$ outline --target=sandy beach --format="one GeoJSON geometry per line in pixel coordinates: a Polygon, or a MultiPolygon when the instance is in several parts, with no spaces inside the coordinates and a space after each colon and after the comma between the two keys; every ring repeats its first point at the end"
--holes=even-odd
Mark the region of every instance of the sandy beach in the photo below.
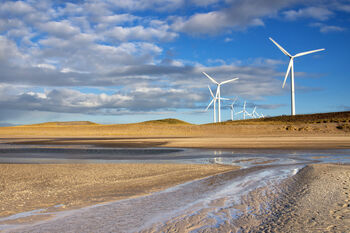
{"type": "MultiPolygon", "coordinates": [[[[6,148],[35,148],[60,149],[75,148],[103,148],[107,149],[120,148],[195,148],[228,149],[281,149],[290,150],[350,149],[350,135],[346,123],[335,122],[304,124],[272,124],[258,123],[242,125],[235,124],[209,125],[166,125],[146,124],[114,125],[52,125],[5,127],[0,128],[0,142],[6,148]]],[[[144,195],[165,189],[186,182],[239,169],[237,166],[174,164],[0,164],[0,217],[42,208],[57,211],[71,209],[144,195]]],[[[255,208],[258,212],[257,218],[252,219],[247,211],[249,217],[233,221],[237,225],[224,224],[212,231],[223,232],[233,229],[232,226],[245,226],[253,232],[265,231],[270,232],[346,232],[350,227],[350,166],[335,164],[316,164],[309,165],[296,175],[282,183],[277,192],[271,192],[271,197],[263,196],[268,190],[253,190],[251,201],[246,203],[250,211],[255,208]],[[270,212],[262,214],[259,211],[261,203],[272,201],[270,212]]],[[[165,223],[164,231],[187,232],[197,223],[185,220],[181,223],[171,222],[165,223]]],[[[261,165],[272,168],[280,165],[268,164],[279,161],[272,158],[254,162],[254,166],[261,165]]],[[[244,176],[245,169],[237,171],[236,177],[244,176]]],[[[316,153],[312,159],[320,159],[324,158],[316,153]]],[[[241,161],[250,161],[251,159],[243,157],[241,161]]],[[[23,153],[22,157],[33,152],[23,153]]],[[[332,157],[332,153],[324,157],[332,157]]],[[[151,230],[145,232],[158,232],[151,230]]]]}
{"type": "Polygon", "coordinates": [[[212,165],[166,164],[0,164],[0,217],[11,215],[22,212],[61,205],[59,209],[77,208],[79,207],[151,193],[182,183],[231,170],[239,168],[234,166],[212,165]]]}

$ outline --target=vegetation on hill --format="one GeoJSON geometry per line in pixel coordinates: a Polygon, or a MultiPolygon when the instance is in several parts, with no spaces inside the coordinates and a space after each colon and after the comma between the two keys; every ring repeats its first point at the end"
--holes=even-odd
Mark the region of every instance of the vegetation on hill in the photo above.
{"type": "Polygon", "coordinates": [[[143,123],[150,124],[183,124],[181,125],[187,124],[185,125],[190,125],[190,123],[180,120],[172,118],[168,118],[166,119],[154,120],[142,122],[141,124],[145,124],[143,123]]]}
{"type": "Polygon", "coordinates": [[[255,119],[240,120],[232,121],[227,121],[223,123],[225,124],[231,124],[229,123],[238,124],[245,123],[249,124],[260,123],[312,123],[310,124],[319,123],[345,123],[350,122],[350,111],[345,111],[347,112],[332,112],[328,113],[306,114],[292,116],[286,115],[272,117],[268,117],[255,119]]]}

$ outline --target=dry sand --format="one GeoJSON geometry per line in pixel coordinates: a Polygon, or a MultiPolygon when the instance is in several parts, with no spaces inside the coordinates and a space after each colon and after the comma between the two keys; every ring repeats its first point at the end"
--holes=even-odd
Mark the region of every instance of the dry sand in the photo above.
{"type": "Polygon", "coordinates": [[[255,229],[258,232],[350,232],[350,165],[322,164],[311,165],[305,168],[293,178],[292,187],[289,183],[289,192],[286,192],[284,197],[274,203],[272,210],[274,214],[269,216],[259,227],[255,229]]]}
{"type": "Polygon", "coordinates": [[[321,136],[313,135],[306,136],[300,135],[295,136],[282,135],[278,136],[254,136],[214,137],[130,137],[71,137],[67,138],[63,137],[42,137],[38,138],[28,137],[19,137],[21,138],[9,137],[0,139],[0,143],[20,144],[31,145],[86,145],[121,148],[132,148],[157,147],[180,148],[207,148],[230,149],[238,149],[236,148],[249,149],[255,148],[264,149],[271,149],[275,148],[282,149],[327,149],[334,148],[343,149],[350,148],[350,135],[325,135],[321,136]]]}
{"type": "Polygon", "coordinates": [[[126,198],[139,195],[143,195],[170,187],[178,184],[231,170],[239,168],[234,166],[214,165],[165,164],[0,164],[0,216],[6,216],[21,212],[44,208],[52,207],[56,205],[64,205],[59,209],[74,208],[114,200],[126,198]]]}

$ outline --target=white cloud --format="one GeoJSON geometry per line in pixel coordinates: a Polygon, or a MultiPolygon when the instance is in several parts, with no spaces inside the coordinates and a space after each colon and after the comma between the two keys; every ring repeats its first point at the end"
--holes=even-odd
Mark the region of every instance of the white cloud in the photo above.
{"type": "Polygon", "coordinates": [[[112,15],[102,16],[98,18],[98,22],[100,23],[107,24],[121,24],[127,22],[131,22],[139,19],[142,17],[138,17],[130,14],[114,14],[112,15]]]}
{"type": "Polygon", "coordinates": [[[328,33],[337,32],[341,32],[346,30],[347,29],[339,26],[329,25],[328,25],[321,23],[312,23],[314,24],[310,24],[310,26],[319,28],[321,33],[328,33]]]}
{"type": "Polygon", "coordinates": [[[119,8],[127,9],[133,11],[137,11],[151,9],[157,11],[169,11],[176,10],[186,2],[183,0],[107,0],[115,6],[119,8]]]}
{"type": "Polygon", "coordinates": [[[15,2],[10,1],[6,1],[0,5],[0,12],[2,13],[6,13],[12,15],[16,15],[23,16],[23,14],[26,14],[34,12],[35,10],[32,6],[25,2],[21,1],[13,1],[15,2]]]}
{"type": "Polygon", "coordinates": [[[76,35],[80,33],[80,29],[76,27],[72,26],[68,20],[64,20],[62,21],[52,21],[44,23],[41,23],[39,27],[40,27],[43,32],[46,32],[53,36],[65,38],[70,37],[76,35]]]}
{"type": "Polygon", "coordinates": [[[155,40],[168,41],[175,39],[178,35],[176,33],[167,31],[168,27],[152,28],[144,28],[143,26],[139,25],[140,26],[128,27],[119,27],[121,26],[115,27],[107,33],[105,34],[119,41],[141,40],[142,41],[151,41],[155,40]]]}
{"type": "Polygon", "coordinates": [[[320,27],[320,32],[324,33],[337,32],[345,31],[346,29],[342,27],[338,26],[328,25],[324,25],[320,27]]]}
{"type": "Polygon", "coordinates": [[[27,55],[26,55],[21,52],[20,51],[14,41],[8,39],[4,36],[0,36],[0,63],[8,65],[10,64],[13,65],[24,65],[27,55]]]}
{"type": "Polygon", "coordinates": [[[51,64],[47,64],[43,63],[45,64],[37,64],[37,67],[45,69],[49,69],[54,70],[57,68],[53,65],[51,64]]]}
{"type": "Polygon", "coordinates": [[[185,32],[191,34],[215,34],[227,30],[240,30],[249,26],[264,26],[263,17],[270,17],[275,14],[280,10],[288,6],[291,6],[300,0],[279,1],[277,0],[260,1],[250,0],[237,0],[239,1],[227,0],[228,7],[205,13],[197,13],[189,17],[175,17],[172,26],[175,31],[185,32]]]}
{"type": "Polygon", "coordinates": [[[288,20],[296,20],[300,18],[312,18],[323,21],[328,20],[334,13],[328,9],[321,7],[309,7],[305,8],[297,10],[289,10],[282,13],[288,20]]]}

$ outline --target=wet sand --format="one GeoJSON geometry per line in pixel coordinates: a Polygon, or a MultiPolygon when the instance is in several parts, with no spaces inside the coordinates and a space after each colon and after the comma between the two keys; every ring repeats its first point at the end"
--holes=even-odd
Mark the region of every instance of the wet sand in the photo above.
{"type": "Polygon", "coordinates": [[[238,166],[210,165],[170,164],[0,164],[0,216],[2,217],[22,212],[43,208],[53,207],[59,205],[56,209],[61,210],[81,207],[109,201],[123,199],[135,196],[143,195],[165,189],[178,184],[216,174],[232,170],[238,169],[238,166]]]}

